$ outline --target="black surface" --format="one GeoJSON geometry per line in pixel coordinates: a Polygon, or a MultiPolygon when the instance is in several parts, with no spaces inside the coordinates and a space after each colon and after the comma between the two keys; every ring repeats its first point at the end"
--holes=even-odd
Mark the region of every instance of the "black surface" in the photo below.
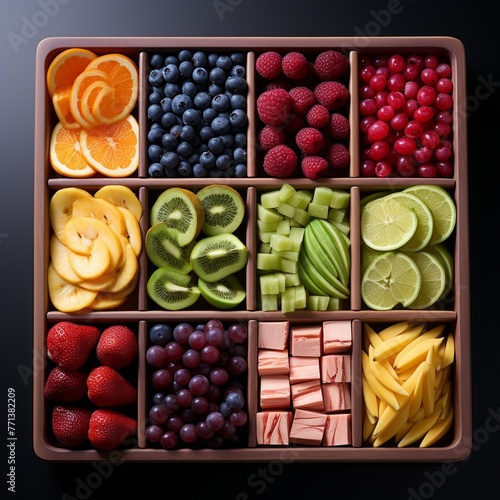
{"type": "MultiPolygon", "coordinates": [[[[195,499],[208,497],[233,500],[279,498],[339,498],[339,494],[394,499],[497,497],[499,484],[497,451],[500,441],[500,401],[498,359],[500,331],[498,313],[498,261],[496,239],[498,228],[498,149],[500,80],[499,35],[497,16],[490,11],[490,2],[479,0],[466,5],[450,1],[375,0],[358,2],[231,0],[208,1],[126,0],[0,0],[1,99],[0,166],[0,281],[2,288],[0,342],[2,381],[3,441],[7,442],[7,391],[10,386],[16,392],[16,487],[12,499],[86,499],[115,498],[129,491],[133,483],[142,492],[139,498],[195,499]],[[51,36],[168,36],[397,36],[448,35],[461,39],[466,49],[469,162],[473,403],[473,452],[466,461],[453,464],[345,464],[341,463],[183,464],[117,464],[100,468],[97,464],[51,464],[37,458],[32,449],[32,373],[44,362],[32,354],[33,224],[33,166],[34,64],[37,42],[51,36]]],[[[8,448],[3,444],[1,498],[8,498],[8,448]]]]}

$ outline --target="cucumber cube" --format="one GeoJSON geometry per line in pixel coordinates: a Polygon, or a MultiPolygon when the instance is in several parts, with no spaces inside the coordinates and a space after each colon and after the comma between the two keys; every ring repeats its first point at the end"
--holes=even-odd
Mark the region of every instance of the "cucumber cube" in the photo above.
{"type": "Polygon", "coordinates": [[[297,191],[294,187],[287,183],[286,183],[281,186],[281,187],[278,195],[281,202],[289,200],[289,198],[297,191]]]}
{"type": "Polygon", "coordinates": [[[280,293],[278,279],[274,274],[265,274],[260,276],[259,280],[260,284],[260,290],[261,294],[266,295],[276,295],[280,293]]]}
{"type": "Polygon", "coordinates": [[[277,255],[282,259],[287,259],[298,262],[299,258],[299,252],[297,251],[290,250],[288,251],[273,251],[273,253],[277,255]]]}
{"type": "Polygon", "coordinates": [[[292,249],[292,242],[289,237],[281,234],[273,233],[270,238],[270,243],[271,249],[278,251],[287,251],[292,249]]]}
{"type": "Polygon", "coordinates": [[[266,222],[278,222],[282,220],[283,216],[276,211],[275,209],[271,208],[264,208],[260,202],[257,206],[257,219],[266,222]]]}
{"type": "Polygon", "coordinates": [[[317,295],[309,295],[307,298],[307,302],[306,306],[308,310],[313,311],[318,311],[318,302],[319,296],[317,295]]]}
{"type": "Polygon", "coordinates": [[[264,295],[260,294],[260,298],[261,310],[264,311],[278,311],[278,300],[279,296],[277,295],[264,295]]]}
{"type": "Polygon", "coordinates": [[[265,271],[281,271],[281,258],[277,255],[270,253],[257,253],[256,266],[258,270],[265,271]]]}
{"type": "Polygon", "coordinates": [[[350,198],[350,192],[346,191],[334,189],[332,191],[332,199],[330,205],[331,208],[347,208],[349,204],[350,198]]]}
{"type": "Polygon", "coordinates": [[[319,186],[315,188],[313,196],[311,202],[320,205],[324,205],[330,207],[332,201],[333,193],[333,189],[325,186],[319,186]]]}
{"type": "Polygon", "coordinates": [[[319,204],[312,202],[310,204],[309,202],[307,213],[312,217],[318,218],[325,219],[328,217],[329,207],[326,205],[319,204]]]}
{"type": "Polygon", "coordinates": [[[279,190],[274,190],[266,192],[265,192],[261,194],[261,197],[260,201],[263,207],[266,208],[276,208],[278,207],[280,203],[279,194],[279,190]]]}

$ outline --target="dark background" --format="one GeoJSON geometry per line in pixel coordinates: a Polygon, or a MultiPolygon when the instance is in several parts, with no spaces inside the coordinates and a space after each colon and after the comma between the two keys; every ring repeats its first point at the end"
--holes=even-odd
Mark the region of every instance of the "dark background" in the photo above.
{"type": "MultiPolygon", "coordinates": [[[[500,65],[497,16],[490,11],[489,2],[478,0],[465,5],[455,1],[422,0],[320,1],[219,0],[225,11],[218,12],[213,0],[144,0],[138,3],[131,0],[0,0],[0,122],[0,283],[2,287],[0,341],[2,380],[4,426],[6,437],[7,387],[15,388],[17,400],[16,492],[12,497],[26,499],[116,498],[137,484],[142,498],[195,499],[207,497],[224,499],[311,498],[337,498],[343,494],[380,499],[497,497],[499,481],[498,452],[500,431],[488,426],[490,414],[499,414],[500,401],[498,361],[500,331],[498,316],[498,248],[493,241],[498,231],[498,144],[500,101],[500,65]],[[88,490],[78,487],[96,471],[92,464],[53,464],[37,459],[32,448],[32,371],[35,367],[32,350],[34,62],[38,41],[53,36],[358,36],[362,33],[374,36],[452,36],[461,39],[466,49],[469,158],[470,226],[473,401],[473,452],[466,461],[451,465],[419,463],[373,464],[326,463],[310,464],[123,464],[116,467],[88,490]],[[36,17],[46,3],[58,7],[45,24],[29,32],[23,25],[36,17]],[[267,479],[255,482],[262,472],[267,479]]],[[[1,498],[9,498],[5,477],[2,473],[1,498]]],[[[7,472],[7,452],[4,446],[2,471],[7,472]]]]}

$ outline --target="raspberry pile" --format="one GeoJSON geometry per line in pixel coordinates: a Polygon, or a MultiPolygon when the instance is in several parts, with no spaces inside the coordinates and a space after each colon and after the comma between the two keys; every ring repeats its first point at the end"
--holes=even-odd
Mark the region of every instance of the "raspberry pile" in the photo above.
{"type": "Polygon", "coordinates": [[[359,105],[361,142],[361,175],[367,177],[375,176],[380,177],[397,176],[404,177],[453,177],[452,117],[453,99],[452,71],[449,64],[433,54],[425,56],[415,54],[405,57],[399,54],[395,54],[389,57],[383,56],[372,57],[364,55],[360,58],[359,80],[360,84],[360,101],[359,105]]]}
{"type": "Polygon", "coordinates": [[[307,178],[314,179],[342,172],[349,167],[350,159],[348,144],[350,129],[346,110],[349,99],[349,90],[341,80],[349,68],[347,56],[336,50],[326,50],[311,56],[295,51],[290,51],[283,54],[276,51],[265,51],[256,58],[256,71],[260,78],[259,86],[262,90],[258,95],[256,104],[260,125],[258,132],[258,147],[262,154],[262,163],[265,173],[270,176],[283,178],[292,176],[299,170],[307,178]]]}
{"type": "Polygon", "coordinates": [[[163,55],[158,53],[150,55],[148,79],[149,86],[148,125],[148,174],[152,177],[207,177],[214,178],[247,176],[247,109],[246,55],[239,52],[224,54],[184,49],[175,54],[163,55]]]}

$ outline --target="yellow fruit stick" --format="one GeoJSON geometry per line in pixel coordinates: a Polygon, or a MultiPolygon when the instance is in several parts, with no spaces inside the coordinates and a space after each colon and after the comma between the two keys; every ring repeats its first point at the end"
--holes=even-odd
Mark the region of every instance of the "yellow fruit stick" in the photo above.
{"type": "Polygon", "coordinates": [[[448,380],[443,390],[442,403],[442,410],[438,420],[445,420],[452,407],[452,385],[451,380],[448,380]]]}
{"type": "Polygon", "coordinates": [[[443,357],[443,362],[442,366],[443,368],[452,364],[454,360],[454,352],[455,348],[454,343],[454,338],[452,334],[453,333],[449,333],[447,337],[444,354],[443,357]]]}
{"type": "Polygon", "coordinates": [[[372,327],[366,323],[364,323],[363,326],[364,330],[365,344],[365,348],[368,352],[369,345],[371,345],[375,347],[383,343],[383,341],[372,327]]]}
{"type": "Polygon", "coordinates": [[[388,339],[378,346],[374,348],[374,360],[381,360],[389,357],[396,354],[400,351],[408,344],[416,338],[421,332],[422,327],[418,326],[420,327],[415,327],[406,332],[399,335],[395,337],[388,339]]]}
{"type": "MultiPolygon", "coordinates": [[[[380,446],[396,435],[403,425],[407,424],[410,407],[408,398],[401,408],[401,411],[397,412],[395,417],[383,432],[377,435],[373,444],[374,447],[378,447],[380,446]]],[[[386,412],[391,409],[392,408],[387,408],[386,412]]]]}
{"type": "MultiPolygon", "coordinates": [[[[375,376],[379,382],[395,393],[405,396],[409,396],[409,394],[389,372],[385,368],[380,361],[375,361],[370,357],[370,365],[375,376]]],[[[372,350],[369,351],[373,352],[372,350]]]]}
{"type": "Polygon", "coordinates": [[[417,384],[420,373],[424,373],[430,369],[430,363],[424,361],[417,366],[413,369],[411,375],[406,378],[401,386],[410,394],[414,392],[416,384],[417,384]]]}
{"type": "Polygon", "coordinates": [[[409,415],[409,419],[413,419],[420,409],[422,405],[423,390],[424,376],[424,372],[419,372],[419,376],[414,388],[411,399],[411,406],[409,415]]]}
{"type": "Polygon", "coordinates": [[[362,351],[362,363],[363,373],[365,374],[367,382],[378,397],[383,400],[389,405],[396,409],[399,409],[400,405],[394,393],[381,384],[376,378],[371,369],[368,354],[362,351]]]}
{"type": "Polygon", "coordinates": [[[406,423],[402,425],[398,432],[395,434],[394,439],[395,443],[398,443],[410,430],[415,424],[414,422],[408,421],[406,423]]]}
{"type": "Polygon", "coordinates": [[[437,421],[433,426],[427,433],[422,440],[419,446],[422,448],[428,447],[434,444],[442,438],[448,431],[451,427],[453,420],[453,408],[451,408],[447,415],[445,419],[437,421]]]}
{"type": "Polygon", "coordinates": [[[442,343],[444,339],[440,338],[441,339],[428,339],[423,341],[416,345],[402,357],[398,360],[395,360],[394,367],[396,371],[404,371],[415,365],[416,365],[425,360],[430,350],[437,350],[438,346],[442,343]]]}
{"type": "Polygon", "coordinates": [[[378,335],[384,341],[394,337],[403,333],[409,329],[411,325],[409,321],[403,321],[391,325],[380,331],[378,335]]]}
{"type": "Polygon", "coordinates": [[[378,418],[378,399],[376,395],[367,381],[365,376],[366,375],[362,374],[362,378],[363,398],[365,403],[365,407],[366,411],[369,416],[372,423],[375,423],[378,418]]]}
{"type": "Polygon", "coordinates": [[[436,407],[432,414],[420,421],[416,423],[404,437],[397,444],[398,448],[405,447],[415,442],[424,437],[427,432],[432,428],[437,421],[441,408],[436,407]]]}
{"type": "Polygon", "coordinates": [[[394,362],[396,366],[400,360],[415,347],[422,342],[429,339],[436,339],[441,335],[445,325],[439,326],[441,327],[436,327],[421,334],[417,338],[411,342],[399,352],[396,356],[394,362]]]}
{"type": "Polygon", "coordinates": [[[429,416],[433,413],[435,400],[434,399],[435,377],[434,351],[432,348],[428,353],[426,360],[430,365],[429,369],[426,373],[424,377],[424,384],[422,398],[422,404],[425,411],[425,415],[429,416]]]}
{"type": "Polygon", "coordinates": [[[372,435],[375,427],[375,425],[368,417],[368,415],[365,415],[365,418],[363,424],[363,440],[364,442],[368,442],[373,441],[372,435]]]}

